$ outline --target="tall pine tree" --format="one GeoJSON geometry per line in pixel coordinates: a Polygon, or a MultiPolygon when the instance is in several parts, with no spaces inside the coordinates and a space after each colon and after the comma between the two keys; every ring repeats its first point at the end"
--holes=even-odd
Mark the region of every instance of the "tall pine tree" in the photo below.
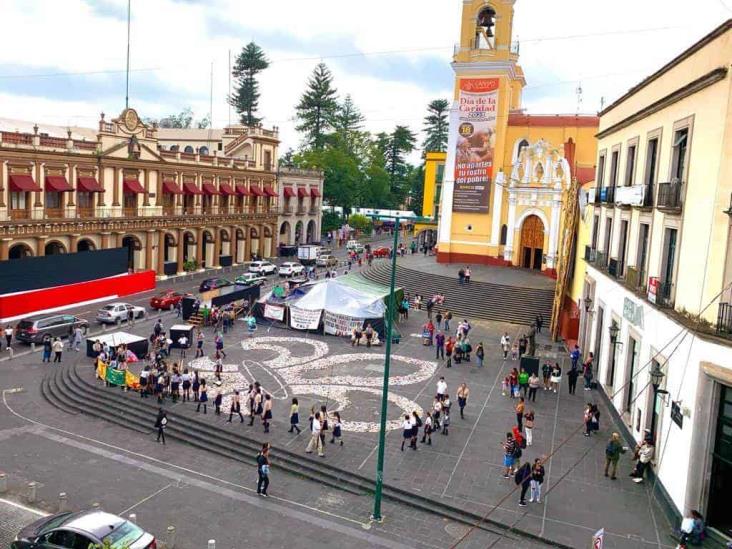
{"type": "Polygon", "coordinates": [[[449,102],[444,99],[437,99],[432,101],[428,105],[428,113],[424,120],[424,131],[426,135],[422,146],[424,155],[428,152],[445,151],[447,146],[449,120],[448,122],[449,102]]]}
{"type": "Polygon", "coordinates": [[[335,144],[342,146],[350,153],[357,156],[366,145],[368,140],[367,135],[362,129],[364,118],[360,111],[351,98],[350,94],[347,94],[343,101],[339,103],[333,118],[332,126],[335,134],[335,144]]]}
{"type": "Polygon", "coordinates": [[[236,80],[235,92],[229,97],[229,102],[239,114],[241,123],[250,126],[257,125],[261,120],[256,114],[260,95],[256,75],[268,67],[269,63],[262,49],[255,42],[251,42],[245,46],[237,57],[231,74],[236,80]]]}
{"type": "Polygon", "coordinates": [[[333,78],[332,74],[324,63],[320,63],[315,68],[308,82],[308,86],[296,108],[296,116],[298,123],[296,130],[304,133],[304,148],[318,151],[322,150],[326,144],[328,131],[333,127],[335,115],[338,109],[338,104],[336,96],[337,91],[333,86],[333,78]]]}
{"type": "Polygon", "coordinates": [[[386,169],[389,174],[390,180],[390,190],[395,207],[402,203],[405,196],[409,189],[406,188],[406,179],[410,168],[405,159],[405,155],[413,151],[415,147],[416,136],[407,126],[397,125],[390,135],[389,134],[385,152],[386,160],[386,169]]]}

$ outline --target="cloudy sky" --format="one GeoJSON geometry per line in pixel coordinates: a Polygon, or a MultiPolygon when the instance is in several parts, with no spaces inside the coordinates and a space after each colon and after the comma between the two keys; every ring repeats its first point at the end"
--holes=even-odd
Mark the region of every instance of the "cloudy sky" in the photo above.
{"type": "MultiPolygon", "coordinates": [[[[407,124],[415,130],[421,129],[425,106],[432,98],[449,97],[452,87],[451,54],[459,32],[461,0],[268,0],[132,0],[130,103],[143,116],[160,117],[190,106],[200,118],[209,112],[210,75],[213,62],[213,117],[215,126],[228,124],[228,51],[234,56],[251,39],[262,46],[273,64],[262,76],[260,110],[267,126],[279,125],[284,148],[299,145],[292,117],[306,80],[316,63],[322,60],[332,69],[340,95],[351,94],[367,119],[367,128],[374,131],[388,130],[396,124],[407,124]]],[[[520,40],[521,62],[527,78],[523,106],[531,113],[575,113],[578,108],[576,88],[582,84],[581,112],[597,112],[602,100],[609,102],[732,15],[732,0],[675,0],[518,0],[515,7],[514,38],[520,40]]],[[[127,0],[0,0],[3,27],[0,33],[0,116],[63,125],[95,126],[100,111],[115,115],[124,108],[127,0]]]]}

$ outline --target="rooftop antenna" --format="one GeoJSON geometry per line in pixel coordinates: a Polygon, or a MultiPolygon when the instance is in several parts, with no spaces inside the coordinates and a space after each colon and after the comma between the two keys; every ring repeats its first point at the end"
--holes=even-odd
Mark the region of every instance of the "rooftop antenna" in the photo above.
{"type": "Polygon", "coordinates": [[[126,88],[125,105],[125,109],[129,109],[129,83],[130,61],[130,39],[131,17],[131,0],[128,0],[127,28],[127,42],[126,65],[126,88]]]}
{"type": "Polygon", "coordinates": [[[604,96],[601,96],[600,101],[600,110],[602,111],[604,108],[605,100],[604,96]]]}
{"type": "Polygon", "coordinates": [[[582,98],[583,91],[582,86],[580,81],[577,88],[576,87],[577,103],[577,114],[579,114],[581,110],[582,98]]]}

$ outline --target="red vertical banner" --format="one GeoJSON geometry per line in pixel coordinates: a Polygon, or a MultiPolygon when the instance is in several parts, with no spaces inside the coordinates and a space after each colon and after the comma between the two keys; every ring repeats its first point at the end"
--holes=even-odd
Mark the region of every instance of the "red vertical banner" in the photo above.
{"type": "Polygon", "coordinates": [[[489,211],[490,190],[493,174],[495,138],[497,114],[499,78],[471,78],[459,80],[459,116],[457,126],[450,129],[457,132],[453,201],[453,212],[485,213],[489,211]]]}

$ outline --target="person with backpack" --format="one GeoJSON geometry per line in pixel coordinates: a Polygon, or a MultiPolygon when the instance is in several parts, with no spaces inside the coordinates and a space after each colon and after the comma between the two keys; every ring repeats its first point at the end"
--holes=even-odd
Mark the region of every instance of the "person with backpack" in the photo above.
{"type": "Polygon", "coordinates": [[[267,491],[269,484],[270,463],[269,456],[270,443],[264,443],[261,450],[256,459],[258,476],[257,489],[257,494],[266,497],[268,496],[267,491]]]}
{"type": "Polygon", "coordinates": [[[540,499],[541,495],[541,487],[543,483],[545,474],[545,470],[540,459],[536,458],[532,467],[530,487],[531,489],[529,502],[541,503],[540,499]]]}
{"type": "Polygon", "coordinates": [[[604,476],[609,477],[609,471],[611,468],[611,472],[610,476],[611,480],[616,480],[617,465],[621,454],[626,452],[627,448],[622,445],[619,433],[613,432],[607,444],[605,450],[605,459],[604,476]]]}
{"type": "Polygon", "coordinates": [[[532,478],[532,465],[527,461],[516,471],[514,478],[516,485],[521,485],[521,490],[519,502],[519,506],[526,506],[527,504],[525,498],[526,494],[530,487],[532,478]]]}

